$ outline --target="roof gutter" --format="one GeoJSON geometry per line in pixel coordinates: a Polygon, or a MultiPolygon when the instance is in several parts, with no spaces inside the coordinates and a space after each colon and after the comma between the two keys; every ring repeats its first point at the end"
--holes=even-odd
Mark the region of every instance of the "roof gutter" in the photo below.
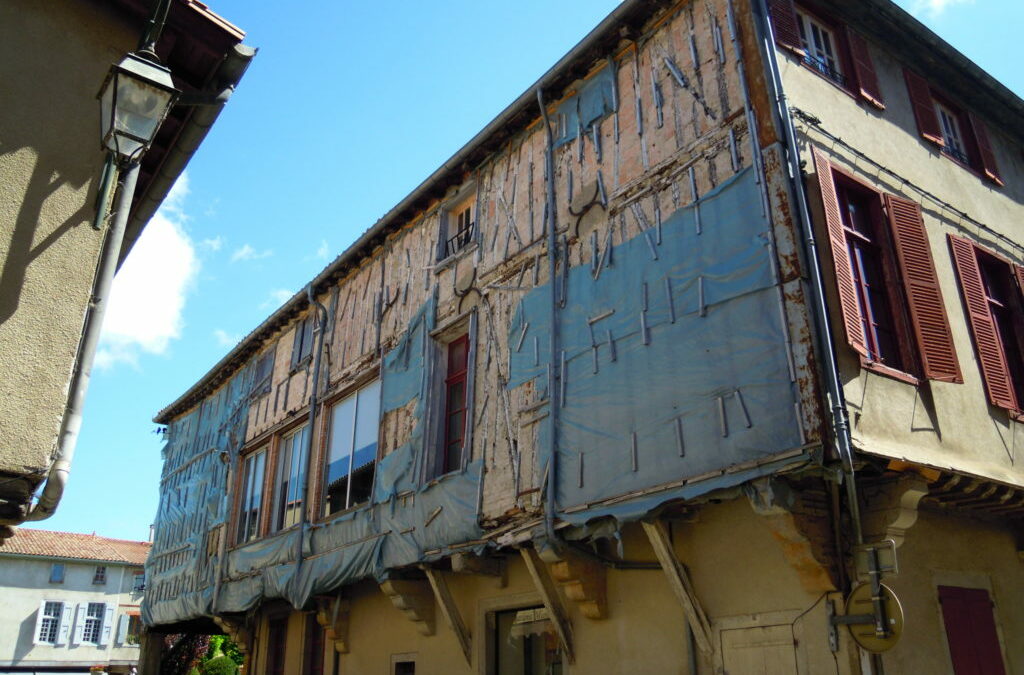
{"type": "MultiPolygon", "coordinates": [[[[615,46],[624,36],[620,28],[635,16],[649,16],[652,2],[643,0],[625,0],[563,57],[485,127],[401,201],[381,218],[310,282],[315,294],[321,292],[331,279],[366,255],[374,242],[402,221],[443,184],[446,177],[466,171],[476,162],[475,156],[484,151],[489,142],[505,138],[541,115],[537,102],[537,91],[559,93],[589,71],[589,64],[606,57],[607,51],[615,46]],[[588,67],[575,76],[581,65],[588,67]]],[[[154,423],[165,424],[189,408],[193,402],[228,376],[217,377],[222,371],[237,368],[277,326],[281,325],[308,305],[306,289],[297,293],[248,335],[188,390],[154,417],[154,423]]],[[[658,1],[655,5],[668,4],[658,1]]]]}

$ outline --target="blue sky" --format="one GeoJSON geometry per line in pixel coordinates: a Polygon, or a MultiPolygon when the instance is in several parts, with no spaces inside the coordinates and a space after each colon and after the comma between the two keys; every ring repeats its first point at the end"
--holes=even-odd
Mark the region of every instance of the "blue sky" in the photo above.
{"type": "MultiPolygon", "coordinates": [[[[295,292],[511,102],[618,4],[611,0],[521,1],[514,3],[450,1],[443,4],[409,1],[393,3],[319,2],[267,3],[248,0],[209,0],[212,9],[248,32],[246,42],[261,49],[245,79],[158,216],[152,221],[117,278],[71,479],[58,513],[37,527],[144,540],[157,507],[161,441],[151,417],[195,382],[241,338],[295,292]]],[[[1018,94],[1024,93],[1017,28],[1024,24],[1024,3],[1014,0],[906,0],[899,3],[1018,94]]]]}

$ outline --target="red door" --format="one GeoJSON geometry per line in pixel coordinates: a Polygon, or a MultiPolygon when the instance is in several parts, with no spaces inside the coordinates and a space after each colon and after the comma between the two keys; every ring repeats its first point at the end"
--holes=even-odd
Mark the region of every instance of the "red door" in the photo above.
{"type": "Polygon", "coordinates": [[[939,586],[939,597],[954,671],[955,675],[1006,675],[994,620],[993,605],[987,590],[945,586],[939,586]]]}

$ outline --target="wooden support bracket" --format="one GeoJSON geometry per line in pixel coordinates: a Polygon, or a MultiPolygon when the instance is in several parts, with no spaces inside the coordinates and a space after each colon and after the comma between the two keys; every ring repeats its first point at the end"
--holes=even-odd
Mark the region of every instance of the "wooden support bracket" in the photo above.
{"type": "Polygon", "coordinates": [[[238,647],[245,657],[248,658],[248,654],[251,635],[249,630],[244,623],[221,617],[213,617],[214,623],[224,631],[238,647]]]}
{"type": "Polygon", "coordinates": [[[434,594],[436,603],[455,635],[468,665],[472,666],[471,635],[452,596],[442,571],[425,566],[420,567],[426,575],[434,594]]]}
{"type": "Polygon", "coordinates": [[[660,519],[652,522],[642,521],[642,525],[666,576],[672,590],[681,604],[698,646],[705,655],[711,656],[713,652],[710,624],[694,592],[686,570],[675,555],[665,524],[660,519]]]}
{"type": "Polygon", "coordinates": [[[576,602],[582,614],[591,619],[602,619],[607,617],[606,571],[603,565],[577,555],[569,554],[566,558],[553,563],[550,568],[552,575],[561,585],[566,597],[576,602]]]}
{"type": "Polygon", "coordinates": [[[394,606],[403,611],[409,619],[417,624],[417,629],[422,635],[429,636],[435,633],[435,606],[433,593],[427,581],[411,580],[389,580],[380,584],[381,589],[389,598],[394,606]]]}
{"type": "Polygon", "coordinates": [[[529,573],[541,597],[558,637],[563,653],[570,664],[574,663],[572,627],[568,617],[568,613],[559,595],[554,581],[549,574],[547,568],[534,549],[530,548],[521,548],[520,552],[529,573]]]}
{"type": "Polygon", "coordinates": [[[348,633],[351,605],[350,601],[336,596],[319,596],[315,598],[317,605],[316,619],[323,629],[327,638],[333,642],[335,650],[339,653],[349,653],[348,633]]]}

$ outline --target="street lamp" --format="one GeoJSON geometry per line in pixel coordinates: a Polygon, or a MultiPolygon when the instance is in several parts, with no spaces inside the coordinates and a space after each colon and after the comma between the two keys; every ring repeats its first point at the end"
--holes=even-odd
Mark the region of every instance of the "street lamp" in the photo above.
{"type": "Polygon", "coordinates": [[[138,160],[148,149],[179,93],[173,86],[170,70],[160,64],[151,53],[143,51],[138,53],[129,53],[118,63],[113,65],[100,91],[102,145],[121,161],[131,163],[138,160]]]}

